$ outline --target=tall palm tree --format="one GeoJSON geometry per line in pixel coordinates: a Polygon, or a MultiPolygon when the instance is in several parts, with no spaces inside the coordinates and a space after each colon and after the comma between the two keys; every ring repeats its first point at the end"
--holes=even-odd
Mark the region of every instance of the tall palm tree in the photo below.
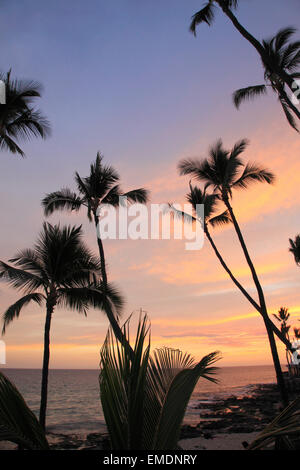
{"type": "Polygon", "coordinates": [[[0,78],[5,84],[6,103],[0,105],[0,148],[8,151],[14,154],[18,154],[22,156],[26,156],[18,143],[19,140],[28,140],[32,137],[40,137],[44,139],[50,135],[50,126],[48,121],[37,108],[36,110],[33,104],[36,99],[41,97],[42,86],[36,82],[23,80],[11,79],[11,70],[6,74],[0,74],[0,78]]]}
{"type": "Polygon", "coordinates": [[[294,257],[296,264],[300,266],[300,234],[298,234],[295,238],[295,240],[289,239],[290,245],[289,251],[294,255],[294,257]]]}
{"type": "MultiPolygon", "coordinates": [[[[95,162],[90,165],[90,174],[86,177],[81,177],[76,171],[75,176],[75,180],[78,190],[78,194],[65,187],[60,190],[46,195],[42,202],[46,216],[50,215],[56,210],[79,211],[82,207],[86,208],[88,220],[95,223],[101,267],[101,271],[104,290],[107,284],[107,274],[104,250],[99,225],[99,221],[101,213],[101,207],[104,205],[119,206],[121,197],[126,198],[128,203],[138,202],[139,203],[146,203],[148,199],[148,191],[143,188],[133,190],[123,193],[118,183],[120,179],[118,172],[111,166],[103,165],[103,156],[98,152],[95,162]]],[[[114,311],[107,312],[108,318],[116,336],[120,340],[124,339],[114,311]]]]}
{"type": "Polygon", "coordinates": [[[251,272],[254,283],[258,294],[259,304],[268,334],[274,365],[276,372],[278,384],[281,392],[283,402],[287,403],[287,397],[275,340],[268,313],[263,290],[248,250],[242,233],[230,202],[232,195],[233,189],[246,189],[252,182],[264,182],[271,184],[274,180],[274,175],[269,171],[253,163],[244,164],[240,157],[248,145],[248,141],[244,139],[236,143],[231,151],[225,150],[221,139],[209,150],[209,157],[202,160],[202,161],[190,159],[182,160],[179,164],[179,170],[181,175],[191,175],[200,181],[204,182],[207,188],[212,187],[215,193],[224,203],[228,211],[231,220],[233,224],[247,263],[251,272]]]}
{"type": "Polygon", "coordinates": [[[285,69],[280,67],[276,61],[272,61],[272,57],[267,54],[263,44],[241,25],[234,13],[234,10],[238,8],[239,0],[207,0],[205,6],[195,14],[193,15],[190,27],[191,32],[196,35],[196,29],[198,25],[204,22],[211,26],[214,20],[217,6],[219,7],[232,23],[238,31],[256,50],[260,56],[263,63],[267,66],[270,71],[278,76],[280,80],[284,83],[294,92],[294,77],[290,74],[285,69]]]}
{"type": "MultiPolygon", "coordinates": [[[[300,113],[297,108],[288,97],[285,88],[285,83],[269,68],[267,64],[263,63],[264,71],[265,84],[247,87],[237,90],[233,95],[234,104],[238,108],[243,101],[257,97],[266,94],[269,87],[277,95],[289,124],[298,132],[297,126],[294,118],[293,113],[300,119],[300,113]]],[[[295,79],[300,77],[300,73],[295,71],[300,66],[300,42],[289,42],[290,37],[295,33],[295,29],[291,28],[286,28],[279,31],[273,38],[263,41],[263,46],[269,56],[278,67],[290,73],[291,77],[295,79]]]]}
{"type": "Polygon", "coordinates": [[[106,312],[112,303],[119,310],[122,306],[122,298],[113,286],[107,285],[103,289],[103,281],[100,275],[100,265],[98,260],[83,243],[81,227],[61,226],[44,223],[41,233],[33,249],[20,250],[15,257],[9,260],[13,265],[0,261],[0,278],[8,282],[10,286],[22,291],[24,295],[8,308],[4,313],[2,334],[5,334],[7,326],[15,319],[19,317],[21,310],[33,301],[40,306],[44,302],[46,306],[46,314],[44,334],[44,348],[41,393],[40,416],[40,423],[45,429],[48,386],[48,375],[50,352],[50,330],[52,315],[56,307],[70,308],[86,315],[89,307],[98,308],[106,312]]]}

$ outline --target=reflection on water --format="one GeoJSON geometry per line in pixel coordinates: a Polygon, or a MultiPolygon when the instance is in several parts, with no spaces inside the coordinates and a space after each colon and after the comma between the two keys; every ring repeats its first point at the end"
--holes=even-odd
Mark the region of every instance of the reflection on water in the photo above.
{"type": "MultiPolygon", "coordinates": [[[[49,431],[68,433],[102,432],[106,429],[100,403],[98,379],[99,371],[95,370],[49,370],[49,387],[47,421],[49,431]]],[[[217,398],[224,398],[233,394],[238,395],[251,394],[254,384],[263,383],[271,383],[275,381],[275,374],[272,366],[254,366],[252,367],[234,367],[220,368],[218,375],[219,383],[215,384],[203,379],[199,380],[189,404],[184,421],[185,423],[194,424],[199,422],[199,410],[194,408],[200,401],[205,401],[209,402],[217,398]]],[[[40,391],[41,371],[36,369],[6,369],[1,369],[15,384],[23,395],[30,408],[38,415],[40,391]]]]}

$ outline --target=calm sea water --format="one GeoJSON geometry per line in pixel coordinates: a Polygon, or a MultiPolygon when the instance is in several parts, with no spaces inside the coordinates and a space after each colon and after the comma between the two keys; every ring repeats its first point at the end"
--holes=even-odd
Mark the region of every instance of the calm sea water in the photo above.
{"type": "MultiPolygon", "coordinates": [[[[49,431],[53,432],[85,434],[91,432],[105,432],[105,424],[99,397],[98,370],[49,370],[49,392],[47,422],[49,431]]],[[[241,396],[250,394],[256,384],[275,382],[273,366],[254,366],[252,367],[234,367],[220,368],[218,374],[219,384],[214,384],[201,378],[194,391],[187,410],[184,422],[190,424],[199,423],[199,411],[193,407],[200,401],[205,402],[233,395],[241,396]]],[[[1,370],[17,387],[24,397],[30,408],[37,414],[39,409],[41,371],[36,369],[5,369],[1,370]]]]}

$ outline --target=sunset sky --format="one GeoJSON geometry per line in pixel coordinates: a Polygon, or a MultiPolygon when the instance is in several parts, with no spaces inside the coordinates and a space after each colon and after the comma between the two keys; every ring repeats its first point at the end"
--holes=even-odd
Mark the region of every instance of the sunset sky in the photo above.
{"type": "MultiPolygon", "coordinates": [[[[195,39],[188,31],[190,17],[202,6],[202,0],[113,0],[71,0],[44,2],[33,0],[7,0],[1,3],[1,69],[6,72],[11,66],[14,77],[38,80],[45,86],[40,106],[51,122],[54,134],[47,141],[35,140],[23,145],[27,158],[22,159],[2,151],[0,161],[1,187],[1,231],[0,260],[7,261],[18,249],[32,247],[42,226],[43,216],[40,201],[46,193],[68,186],[75,189],[73,178],[75,170],[85,176],[99,149],[104,155],[105,161],[119,169],[124,190],[143,186],[151,190],[151,203],[184,201],[189,179],[178,175],[176,168],[180,158],[205,156],[209,146],[221,137],[228,149],[240,138],[248,138],[251,143],[244,155],[244,159],[258,162],[272,170],[277,176],[275,186],[259,185],[234,195],[233,204],[264,288],[270,313],[276,313],[281,306],[289,307],[293,326],[300,326],[300,271],[288,251],[290,239],[300,232],[299,211],[300,136],[288,126],[275,96],[271,94],[236,110],[232,103],[232,93],[236,88],[263,83],[263,72],[257,54],[219,11],[213,27],[201,26],[195,39]]],[[[148,312],[152,325],[152,347],[171,346],[190,352],[198,359],[212,351],[222,351],[222,366],[271,364],[271,356],[262,319],[236,289],[218,263],[208,243],[198,252],[185,250],[183,241],[111,240],[105,242],[109,276],[119,287],[126,299],[123,319],[141,308],[148,312]]],[[[100,348],[109,324],[102,312],[91,310],[86,318],[72,311],[55,310],[51,333],[51,368],[98,368],[100,348]]],[[[42,360],[45,309],[34,306],[25,309],[8,329],[4,338],[7,348],[7,367],[40,368],[42,360]]],[[[300,10],[299,0],[243,0],[237,14],[241,22],[259,39],[269,37],[285,26],[299,26],[300,10]]],[[[214,231],[216,243],[233,270],[251,293],[256,294],[232,226],[214,231]]],[[[82,224],[88,245],[97,252],[94,225],[89,223],[84,212],[71,216],[61,213],[49,218],[50,222],[82,224]]],[[[1,312],[18,299],[19,293],[0,283],[1,312]]],[[[279,345],[282,360],[285,365],[284,348],[279,345]]]]}

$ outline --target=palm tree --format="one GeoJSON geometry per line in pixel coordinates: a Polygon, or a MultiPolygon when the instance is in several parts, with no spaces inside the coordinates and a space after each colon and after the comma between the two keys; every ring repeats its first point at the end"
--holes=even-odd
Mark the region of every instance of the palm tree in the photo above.
{"type": "Polygon", "coordinates": [[[44,139],[50,135],[50,126],[48,121],[39,110],[35,109],[33,105],[35,99],[41,97],[42,86],[35,82],[31,81],[11,79],[11,70],[6,74],[0,74],[0,78],[5,84],[6,103],[0,105],[0,148],[8,151],[14,154],[25,156],[23,151],[18,144],[18,140],[28,140],[32,137],[41,137],[44,139]]]}
{"type": "MultiPolygon", "coordinates": [[[[273,314],[273,315],[281,325],[281,332],[284,334],[288,341],[290,341],[289,333],[290,327],[287,323],[290,317],[290,313],[289,313],[287,308],[281,307],[278,312],[278,314],[273,314]]],[[[289,366],[290,361],[288,348],[287,350],[286,348],[286,355],[287,363],[289,366]]]]}
{"type": "Polygon", "coordinates": [[[273,61],[271,56],[268,55],[262,43],[243,27],[233,12],[238,6],[240,0],[208,0],[203,8],[195,14],[193,15],[191,24],[190,25],[190,31],[196,35],[196,29],[198,25],[204,22],[211,26],[214,20],[217,6],[219,7],[232,23],[238,31],[256,50],[260,56],[262,61],[272,73],[278,76],[282,83],[285,83],[294,93],[294,82],[295,78],[285,70],[285,68],[280,67],[277,61],[273,61]]]}
{"type": "MultiPolygon", "coordinates": [[[[192,205],[193,211],[193,215],[182,212],[170,204],[170,207],[174,214],[176,216],[192,223],[200,223],[207,238],[212,248],[220,263],[231,279],[237,287],[256,310],[262,315],[262,311],[260,306],[238,280],[228,266],[217,247],[211,235],[209,227],[215,228],[215,227],[232,223],[228,210],[216,215],[218,211],[218,205],[220,200],[217,194],[211,194],[207,193],[207,186],[202,190],[196,186],[193,187],[190,181],[190,191],[186,197],[187,201],[192,205]],[[204,208],[204,219],[198,213],[198,208],[201,204],[204,208]]],[[[267,318],[270,326],[278,337],[285,344],[287,348],[291,348],[290,342],[269,318],[267,318]]]]}
{"type": "Polygon", "coordinates": [[[225,205],[236,232],[247,263],[251,272],[252,276],[259,298],[259,304],[268,334],[271,349],[279,387],[282,397],[283,402],[287,403],[287,397],[273,331],[274,329],[269,318],[263,291],[254,266],[250,256],[243,236],[232,207],[230,201],[233,189],[246,189],[252,182],[264,182],[271,184],[274,180],[274,175],[269,171],[253,163],[244,164],[240,157],[248,145],[248,141],[244,139],[236,143],[231,151],[225,150],[221,139],[209,150],[209,157],[201,161],[190,159],[182,160],[179,164],[179,170],[181,175],[191,175],[200,181],[204,182],[207,188],[212,186],[215,194],[223,201],[225,205]]]}
{"type": "MultiPolygon", "coordinates": [[[[276,93],[280,102],[286,117],[290,125],[298,132],[293,113],[300,119],[300,113],[296,107],[289,98],[285,90],[285,84],[263,61],[265,84],[258,85],[240,89],[233,94],[234,105],[238,108],[243,101],[257,97],[266,94],[269,88],[276,93]]],[[[300,42],[289,42],[290,37],[295,33],[295,29],[291,28],[281,29],[272,39],[263,41],[263,46],[266,52],[273,62],[277,64],[277,67],[290,73],[293,79],[300,78],[300,73],[294,71],[299,67],[300,61],[300,42]]]]}
{"type": "Polygon", "coordinates": [[[122,299],[114,287],[109,285],[103,288],[103,281],[100,275],[100,265],[97,259],[82,242],[82,235],[81,226],[77,227],[66,226],[61,228],[57,225],[53,226],[45,222],[42,231],[33,249],[25,249],[18,252],[15,257],[8,261],[15,266],[0,261],[0,278],[8,282],[10,286],[22,291],[24,295],[8,308],[4,313],[2,334],[5,334],[7,326],[20,315],[22,309],[33,301],[39,305],[45,302],[46,308],[46,316],[44,334],[44,348],[41,391],[40,423],[45,429],[48,385],[48,375],[50,352],[50,330],[52,315],[56,306],[70,308],[86,315],[89,307],[99,308],[106,312],[112,304],[119,310],[122,306],[122,299]]]}
{"type": "Polygon", "coordinates": [[[300,234],[298,234],[295,238],[295,240],[289,239],[290,245],[289,251],[294,255],[294,257],[296,264],[300,266],[300,234]]]}
{"type": "MultiPolygon", "coordinates": [[[[69,188],[64,188],[60,190],[46,195],[42,202],[46,216],[50,215],[56,210],[79,211],[81,207],[86,207],[88,219],[91,223],[93,220],[96,228],[98,246],[101,266],[101,271],[104,290],[107,283],[107,274],[104,250],[99,227],[99,221],[101,213],[101,208],[105,205],[110,205],[117,208],[121,202],[121,198],[126,198],[128,203],[138,202],[139,203],[146,203],[148,199],[148,191],[143,188],[133,190],[123,193],[118,183],[120,179],[119,175],[115,169],[111,166],[107,166],[102,163],[103,157],[98,151],[95,163],[91,164],[89,176],[82,178],[76,171],[75,180],[79,194],[72,192],[69,188]]],[[[113,310],[107,313],[109,320],[118,339],[122,341],[123,335],[113,310]]]]}
{"type": "MultiPolygon", "coordinates": [[[[215,352],[204,357],[197,364],[189,354],[184,354],[177,349],[162,348],[158,349],[150,356],[150,327],[147,315],[140,316],[134,348],[134,360],[132,361],[128,352],[115,336],[110,328],[100,354],[100,395],[103,411],[113,450],[171,450],[178,449],[178,443],[181,425],[191,395],[200,377],[216,382],[213,376],[217,369],[210,366],[219,358],[219,354],[215,352]]],[[[129,320],[123,327],[124,338],[129,342],[129,320]]]]}

